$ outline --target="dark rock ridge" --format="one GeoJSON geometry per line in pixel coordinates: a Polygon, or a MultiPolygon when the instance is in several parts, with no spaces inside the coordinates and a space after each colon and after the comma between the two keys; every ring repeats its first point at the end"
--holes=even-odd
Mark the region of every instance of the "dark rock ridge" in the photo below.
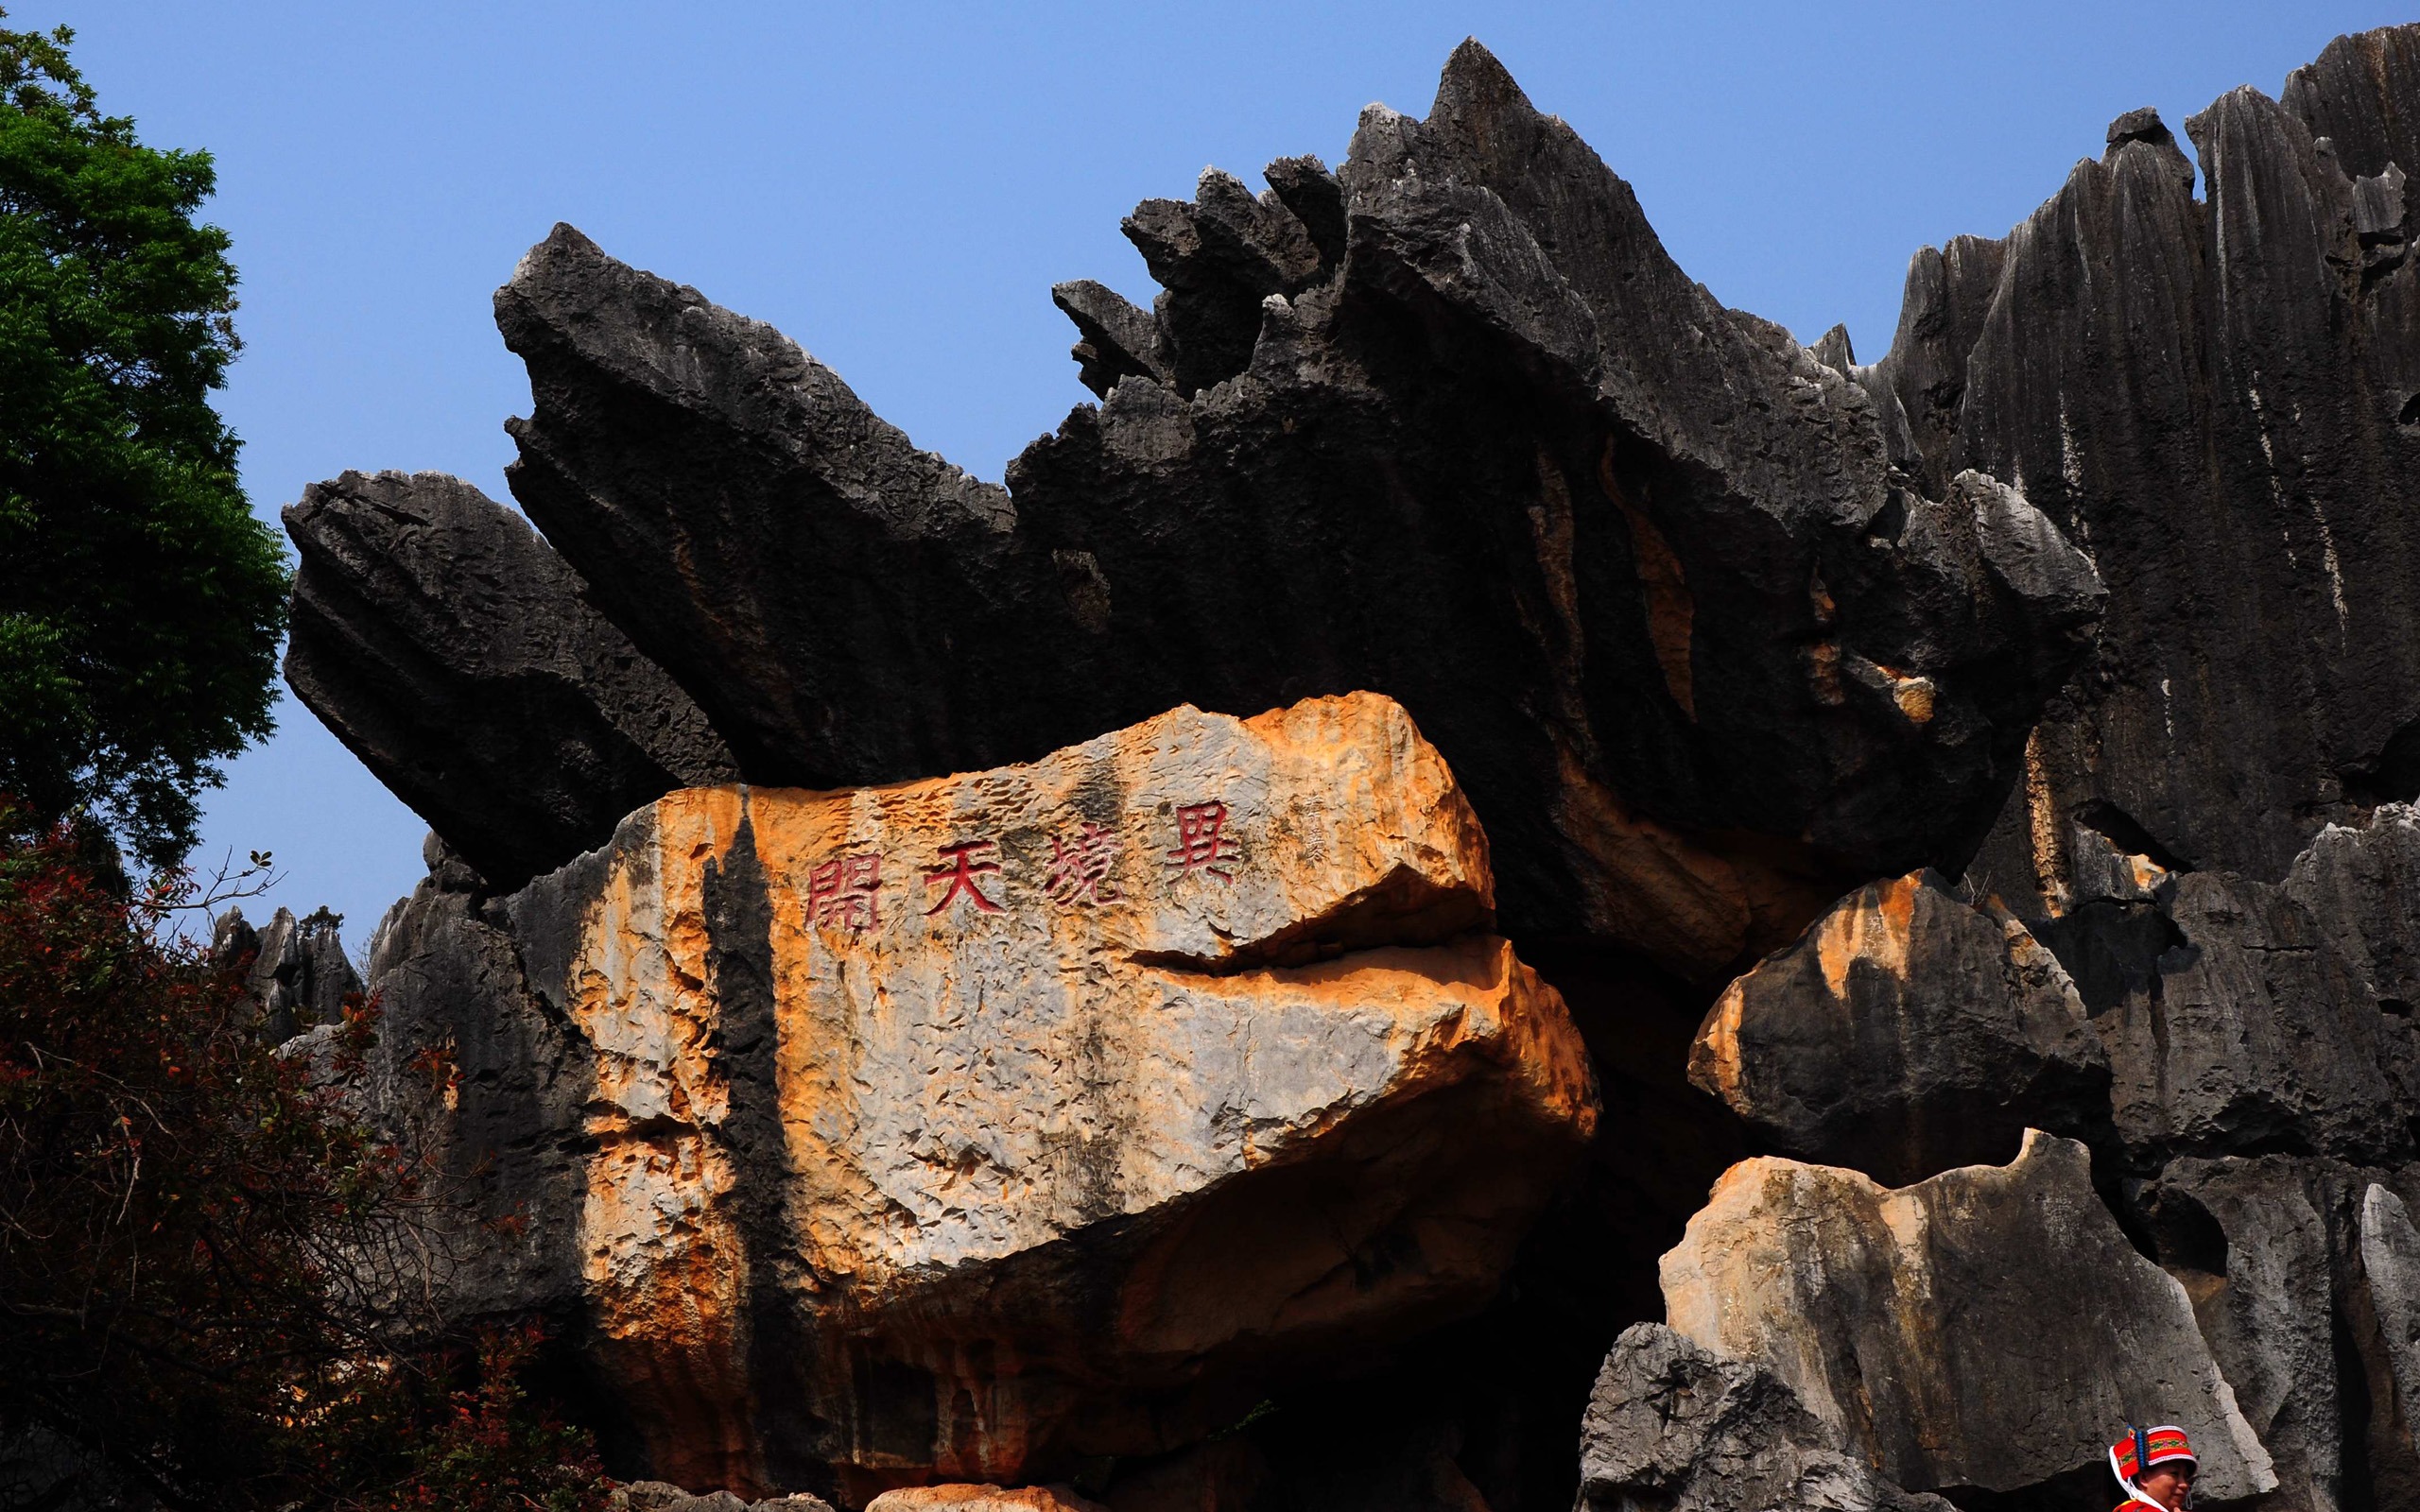
{"type": "MultiPolygon", "coordinates": [[[[1426,121],[1371,109],[1340,170],[1300,157],[1138,207],[1125,227],[1163,291],[1147,311],[1088,280],[1058,285],[1087,404],[988,485],[917,449],[787,338],[557,229],[497,296],[497,320],[533,382],[510,486],[549,543],[451,480],[347,477],[300,505],[296,683],[446,839],[372,950],[388,1016],[366,1105],[439,1160],[465,1222],[429,1283],[463,1317],[550,1314],[587,1382],[639,1414],[593,1413],[627,1468],[744,1490],[804,1484],[848,1506],[892,1481],[1065,1478],[1115,1512],[1408,1505],[1468,1512],[1798,1507],[2049,1512],[2107,1503],[2100,1448],[2126,1416],[2195,1424],[2211,1494],[2321,1512],[2420,1511],[2420,320],[2406,173],[2420,157],[2420,26],[2341,39],[2273,99],[2240,89],[2190,121],[2206,191],[2155,112],[2133,111],[2025,226],[1918,254],[1893,351],[1863,367],[1838,328],[1810,347],[1710,299],[1666,258],[1627,187],[1473,43],[1455,53],[1426,121]],[[1063,1359],[998,1345],[1037,1310],[971,1288],[967,1312],[896,1310],[901,1340],[803,1392],[788,1270],[813,1246],[894,1243],[918,1203],[959,1224],[999,1131],[1067,1116],[1145,1142],[1249,1101],[1151,1071],[1152,1116],[1104,1123],[1103,1041],[1071,1040],[1048,1110],[968,1120],[936,1111],[992,1083],[896,1054],[896,994],[842,1017],[902,1079],[876,1090],[747,1017],[766,983],[846,985],[866,949],[827,936],[854,866],[888,864],[844,796],[772,792],[888,784],[1032,758],[1186,703],[1241,714],[1357,688],[1400,699],[1484,822],[1499,923],[1571,1010],[1605,1106],[1590,1158],[1523,1244],[1501,1290],[1259,1373],[1253,1329],[1132,1373],[1126,1304],[1099,1299],[1063,1359]],[[695,820],[683,867],[745,832],[787,881],[717,882],[720,924],[595,936],[615,821],[645,803],[695,820]],[[782,1235],[765,1193],[874,1130],[903,1202],[782,1235]],[[1227,1349],[1236,1398],[1161,1391],[1227,1349]],[[739,1108],[723,1164],[691,1162],[681,1141],[739,1108]],[[631,1041],[643,997],[694,1029],[631,1041]],[[766,851],[767,817],[804,805],[821,816],[766,851]],[[796,970],[717,943],[744,922],[796,970]],[[735,773],[745,789],[658,797],[735,773]]],[[[1546,1180],[1453,1119],[1458,1193],[1546,1180]]],[[[1339,1306],[1404,1286],[1409,1255],[1373,1246],[1337,1270],[1339,1306]]],[[[1438,1226],[1428,1258],[1509,1253],[1512,1218],[1438,1226]]],[[[1148,1228],[1127,1213],[1031,1251],[1098,1257],[1148,1228]]],[[[1254,1013],[1253,1074],[1282,1090],[1307,1072],[1254,1013]]],[[[1055,1491],[922,1487],[918,1503],[1055,1505],[1055,1491]]],[[[913,871],[883,877],[882,918],[915,925],[913,871]]],[[[977,992],[1029,1033],[1047,993],[977,992]]],[[[630,894],[673,876],[624,846],[630,894]]],[[[1164,1031],[1160,1011],[1104,1013],[1120,1034],[1164,1031]]]]}
{"type": "Polygon", "coordinates": [[[297,696],[398,796],[434,822],[466,861],[507,888],[605,841],[623,816],[673,787],[727,780],[734,771],[729,752],[691,700],[582,599],[583,584],[525,522],[466,483],[440,473],[353,472],[309,488],[283,515],[300,556],[285,675],[297,696]]]}
{"type": "MultiPolygon", "coordinates": [[[[2101,595],[2088,565],[2017,494],[1980,475],[1945,476],[1922,494],[1893,480],[1875,410],[1861,390],[1766,322],[1719,306],[1665,256],[1628,189],[1561,122],[1537,114],[1491,56],[1468,43],[1450,61],[1428,121],[1374,111],[1340,173],[1286,159],[1262,197],[1213,170],[1191,201],[1149,201],[1125,228],[1167,292],[1150,316],[1088,282],[1060,285],[1084,379],[1104,395],[1011,464],[1005,491],[918,450],[786,336],[612,258],[567,226],[532,250],[495,301],[499,326],[532,375],[511,489],[610,618],[699,699],[751,782],[831,787],[1021,760],[1183,702],[1247,714],[1311,694],[1370,688],[1400,698],[1461,774],[1494,836],[1511,925],[1621,942],[1703,981],[1788,937],[1847,883],[1970,852],[2014,774],[2025,729],[2078,654],[2101,595]]],[[[433,797],[421,809],[449,837],[466,825],[433,797]]]]}
{"type": "Polygon", "coordinates": [[[2061,912],[2075,894],[2079,825],[2170,867],[2221,869],[2273,883],[2325,821],[2355,819],[2378,801],[2420,796],[2420,292],[2403,179],[2420,158],[2420,44],[2402,27],[2338,40],[2274,100],[2245,87],[2187,121],[2204,183],[2154,112],[2131,112],[2110,127],[2106,152],[2000,242],[1962,237],[1915,257],[1893,350],[1857,376],[1884,412],[1893,462],[1933,490],[1968,467],[2015,486],[2093,558],[2112,595],[2096,647],[2036,733],[2023,782],[1983,855],[1988,885],[2022,913],[2061,912]]]}
{"type": "Polygon", "coordinates": [[[529,985],[521,946],[506,929],[482,879],[432,835],[424,848],[430,871],[409,897],[391,908],[369,941],[369,971],[381,1013],[377,1040],[366,1056],[359,1105],[390,1136],[424,1161],[443,1197],[441,1238],[424,1251],[429,1273],[414,1280],[454,1319],[539,1317],[562,1325],[574,1349],[583,1342],[579,1235],[584,1193],[582,1109],[595,1093],[594,1057],[583,1036],[529,985]]]}

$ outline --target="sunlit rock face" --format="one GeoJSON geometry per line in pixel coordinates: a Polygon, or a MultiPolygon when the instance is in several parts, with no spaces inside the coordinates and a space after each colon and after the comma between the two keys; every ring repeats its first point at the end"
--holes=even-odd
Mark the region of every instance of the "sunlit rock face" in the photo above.
{"type": "Polygon", "coordinates": [[[1065,1486],[1031,1486],[1010,1489],[992,1485],[953,1484],[894,1490],[883,1493],[868,1504],[865,1512],[1107,1512],[1106,1508],[1065,1486]]]}
{"type": "Polygon", "coordinates": [[[564,1199],[546,1216],[603,1377],[642,1436],[654,1472],[689,1486],[837,1486],[853,1503],[884,1486],[939,1479],[1016,1482],[1084,1454],[1146,1452],[1195,1438],[1246,1410],[1273,1369],[1316,1367],[1486,1300],[1527,1226],[1590,1136],[1596,1106],[1584,1052],[1558,999],[1495,936],[1486,841],[1443,764],[1395,704],[1361,696],[1311,701],[1246,722],[1184,709],[1023,766],[870,790],[684,789],[631,816],[610,845],[496,905],[535,997],[561,1020],[586,1086],[564,1199]]]}
{"type": "Polygon", "coordinates": [[[2086,1147],[2035,1132],[2010,1165],[1960,1167],[1912,1186],[1890,1190],[1853,1171],[1761,1157],[1728,1172],[1662,1266],[1669,1326],[1703,1348],[1772,1370],[1856,1456],[1909,1490],[2017,1491],[2063,1477],[2096,1475],[2114,1422],[2174,1421],[2186,1427],[2201,1456],[2201,1494],[2222,1502],[2275,1488],[2270,1459],[2204,1342],[2185,1286],[2135,1251],[2094,1190],[2086,1147]]]}
{"type": "Polygon", "coordinates": [[[1038,1504],[1075,1464],[1115,1512],[1391,1508],[1876,1507],[1945,1489],[1998,1512],[2100,1503],[2113,1423],[2185,1420],[2204,1452],[2205,1493],[2359,1512],[2418,1485],[2410,1207],[2420,1193],[2420,282],[2405,180],[2420,152],[2420,26],[2341,39],[2274,99],[2237,90],[2187,123],[2199,166],[2142,111],[2012,235],[1919,255],[1897,346],[1879,365],[1721,306],[1667,258],[1628,187],[1473,43],[1456,50],[1426,117],[1371,109],[1338,169],[1298,157],[1138,206],[1125,227],[1165,293],[1145,311],[1090,281],[1061,284],[1087,404],[988,483],[916,447],[793,340],[559,227],[498,293],[498,325],[532,380],[510,487],[546,543],[452,479],[338,479],[298,508],[297,688],[449,842],[372,953],[384,1019],[368,1095],[444,1168],[471,1235],[436,1287],[461,1316],[553,1316],[608,1402],[608,1445],[691,1485],[824,1489],[842,1504],[918,1481],[1038,1504]],[[1591,1160],[1561,1200],[1547,1197],[1594,1115],[1562,1009],[1492,935],[1499,924],[1570,998],[1608,1092],[1591,1160]],[[1569,1436],[1596,1378],[1583,1490],[1569,1436]]]}

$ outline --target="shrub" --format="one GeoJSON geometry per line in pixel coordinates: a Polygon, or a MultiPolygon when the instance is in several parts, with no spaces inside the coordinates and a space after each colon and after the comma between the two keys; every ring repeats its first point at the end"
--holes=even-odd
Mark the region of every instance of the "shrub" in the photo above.
{"type": "Polygon", "coordinates": [[[32,830],[22,811],[0,807],[0,1418],[57,1434],[99,1469],[177,1504],[586,1509],[600,1506],[605,1486],[584,1439],[524,1399],[518,1376],[536,1340],[527,1332],[497,1333],[470,1348],[434,1343],[429,1319],[404,1315],[386,1257],[414,1238],[429,1203],[419,1172],[346,1110],[342,1087],[374,1040],[376,1011],[355,997],[331,1033],[338,1085],[317,1085],[268,1043],[238,982],[161,927],[192,894],[182,874],[137,893],[64,827],[32,830]]]}

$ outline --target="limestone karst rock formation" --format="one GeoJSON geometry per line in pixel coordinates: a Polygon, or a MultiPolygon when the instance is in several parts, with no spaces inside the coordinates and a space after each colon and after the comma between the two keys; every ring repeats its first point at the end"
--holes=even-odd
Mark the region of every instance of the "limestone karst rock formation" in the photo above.
{"type": "Polygon", "coordinates": [[[283,1041],[314,1025],[334,1022],[340,1019],[347,996],[361,991],[363,986],[344,950],[340,934],[343,919],[321,907],[299,921],[287,908],[277,909],[267,926],[254,930],[237,906],[230,906],[215,920],[210,954],[215,965],[243,971],[247,992],[258,1007],[264,1030],[274,1040],[283,1041]]]}
{"type": "Polygon", "coordinates": [[[498,885],[512,886],[601,843],[625,814],[674,787],[724,781],[735,775],[727,748],[689,698],[582,599],[579,579],[520,517],[458,480],[440,474],[351,473],[309,489],[283,516],[301,556],[285,671],[292,690],[399,797],[424,813],[443,812],[450,844],[498,885]]]}
{"type": "Polygon", "coordinates": [[[1885,414],[1895,462],[1931,486],[1972,467],[2018,488],[2091,555],[2112,594],[2096,647],[2033,740],[2028,774],[1984,856],[1991,885],[2026,914],[2063,908],[2075,885],[2068,827],[2080,821],[2156,860],[2275,882],[2323,822],[2420,793],[2420,520],[2409,504],[2420,459],[2420,280],[2402,180],[2416,160],[2412,102],[2420,91],[2409,27],[2342,39],[2273,99],[2238,88],[2187,122],[2203,180],[2155,113],[2136,111],[2112,123],[2101,160],[2079,163],[2062,191],[2001,241],[1963,237],[1916,257],[1893,352],[1858,376],[1885,414]]]}
{"type": "Polygon", "coordinates": [[[622,1469],[743,1493],[815,1488],[853,1510],[888,1485],[1080,1482],[1112,1512],[1512,1512],[1792,1506],[2060,1512],[2102,1497],[2100,1448],[2127,1416],[2187,1423],[2217,1497],[2312,1512],[2420,1508],[2411,1212],[2420,1183],[2420,321],[2404,175],[2420,155],[2420,26],[2341,39],[2273,100],[2243,89],[2189,122],[2203,180],[2154,114],[2135,111],[2025,226],[1918,254],[1894,348],[1874,366],[1718,305],[1664,255],[1629,189],[1474,43],[1456,51],[1425,120],[1373,107],[1338,170],[1303,157],[1137,207],[1125,228],[1164,293],[1147,312],[1089,280],[1058,285],[1087,404],[988,484],[917,448],[790,339],[558,227],[496,296],[498,325],[531,374],[510,490],[540,532],[448,478],[347,475],[289,513],[304,558],[291,674],[299,691],[434,827],[428,881],[381,927],[369,975],[389,1014],[363,1096],[456,1178],[465,1241],[433,1278],[459,1318],[548,1317],[622,1469]],[[1288,822],[1255,831],[1241,765],[1176,761],[1175,729],[1288,750],[1288,822]],[[1299,722],[1353,725],[1354,777],[1299,722]],[[1138,902],[1189,877],[1208,913],[1138,902]]]}
{"type": "Polygon", "coordinates": [[[1960,1167],[1910,1187],[1886,1190],[1856,1172],[1764,1158],[1730,1171],[1663,1265],[1669,1325],[1701,1347],[1771,1369],[1853,1453],[1902,1487],[2011,1492],[2101,1465],[2113,1422],[2177,1421],[2201,1454],[2200,1495],[2227,1502],[2275,1488],[2271,1462],[2203,1340],[2185,1287],[2134,1249],[2093,1187],[2085,1146],[2034,1132],[2010,1165],[1960,1167]]]}
{"type": "MultiPolygon", "coordinates": [[[[1997,807],[2034,714],[2080,653],[2101,595],[2091,568],[2020,496],[1982,476],[1948,477],[1924,494],[1894,482],[1866,394],[1764,321],[1719,307],[1664,255],[1627,188],[1474,43],[1455,53],[1427,122],[1375,111],[1340,174],[1290,159],[1265,198],[1212,172],[1192,202],[1150,201],[1126,225],[1169,298],[1149,318],[1090,284],[1058,291],[1086,338],[1078,355],[1105,395],[1011,463],[1005,490],[916,449],[786,336],[613,258],[567,226],[532,250],[495,300],[499,327],[532,376],[511,490],[609,619],[698,699],[751,782],[824,785],[877,782],[1028,758],[1185,701],[1243,715],[1313,693],[1369,688],[1400,698],[1455,765],[1496,843],[1509,922],[1618,942],[1706,979],[1789,937],[1846,885],[1929,862],[1962,863],[1997,807]]],[[[466,856],[475,820],[431,797],[419,809],[466,856]]]]}
{"type": "Polygon", "coordinates": [[[2371,1342],[2376,1346],[2366,1382],[2371,1406],[2371,1455],[2376,1469],[2403,1476],[2407,1491],[2416,1484],[2408,1478],[2420,1465],[2420,1235],[2404,1198],[2382,1184],[2371,1184],[2362,1193],[2359,1223],[2360,1265],[2364,1280],[2371,1342]]]}
{"type": "Polygon", "coordinates": [[[1307,1367],[1485,1302],[1527,1226],[1585,1145],[1596,1111],[1586,1056],[1559,999],[1495,936],[1486,840],[1443,765],[1392,702],[1366,695],[1307,702],[1246,722],[1184,709],[1023,766],[871,790],[687,789],[631,816],[609,845],[471,917],[434,886],[389,921],[376,953],[390,1004],[385,1066],[451,1043],[467,1077],[441,1110],[406,1077],[388,1076],[389,1113],[522,1211],[516,1230],[441,1281],[468,1312],[571,1307],[586,1319],[588,1353],[661,1476],[752,1491],[828,1480],[853,1505],[889,1483],[1021,1478],[1090,1455],[1171,1449],[1242,1413],[1274,1370],[1307,1367]],[[480,1165],[494,1146],[551,1148],[541,1169],[480,1165]],[[518,1043],[502,1054],[479,1042],[516,1023],[518,1043]],[[526,1057],[543,1079],[494,1074],[526,1057]]]}
{"type": "Polygon", "coordinates": [[[2368,1194],[2420,1192],[2420,1169],[2376,1170],[2323,1159],[2274,1155],[2174,1160],[2138,1192],[2133,1206],[2160,1263],[2185,1285],[2213,1355],[2236,1392],[2238,1406],[2273,1457],[2280,1484],[2275,1504],[2325,1511],[2409,1505],[2394,1488],[2420,1492],[2420,1449],[2395,1399],[2394,1351],[2380,1319],[2409,1306],[2411,1278],[2369,1262],[2365,1244],[2378,1227],[2364,1216],[2368,1194]]]}
{"type": "Polygon", "coordinates": [[[2004,1160],[2028,1124],[2119,1149],[2146,1176],[2172,1157],[2285,1150],[2374,1163],[2411,1160],[2419,1108],[2411,1026],[2391,992],[2401,989],[2404,898],[2420,896],[2420,850],[2411,847],[2409,812],[2397,806],[2362,832],[2331,826],[2282,887],[2222,873],[2169,874],[2135,857],[2126,897],[2084,896],[2064,917],[2026,926],[1989,900],[1974,906],[1936,877],[1906,877],[1853,893],[1791,946],[1734,981],[1708,1014],[1692,1050],[1691,1076],[1785,1152],[1905,1183],[1957,1164],[2004,1160]]]}

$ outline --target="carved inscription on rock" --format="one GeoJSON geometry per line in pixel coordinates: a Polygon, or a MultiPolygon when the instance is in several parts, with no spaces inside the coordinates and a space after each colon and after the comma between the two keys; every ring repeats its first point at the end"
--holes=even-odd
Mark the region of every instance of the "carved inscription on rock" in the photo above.
{"type": "Polygon", "coordinates": [[[1495,936],[1486,839],[1441,758],[1390,699],[1353,694],[1240,720],[1184,708],[1024,765],[876,789],[684,789],[627,820],[611,847],[535,885],[510,905],[527,936],[576,919],[554,993],[596,1056],[580,1241],[600,1356],[664,1472],[687,1485],[779,1486],[805,1463],[833,1465],[855,1495],[930,1474],[996,1480],[1084,1454],[1153,1452],[1217,1427],[1259,1374],[1482,1302],[1595,1122],[1586,1057],[1559,999],[1495,936]]]}

